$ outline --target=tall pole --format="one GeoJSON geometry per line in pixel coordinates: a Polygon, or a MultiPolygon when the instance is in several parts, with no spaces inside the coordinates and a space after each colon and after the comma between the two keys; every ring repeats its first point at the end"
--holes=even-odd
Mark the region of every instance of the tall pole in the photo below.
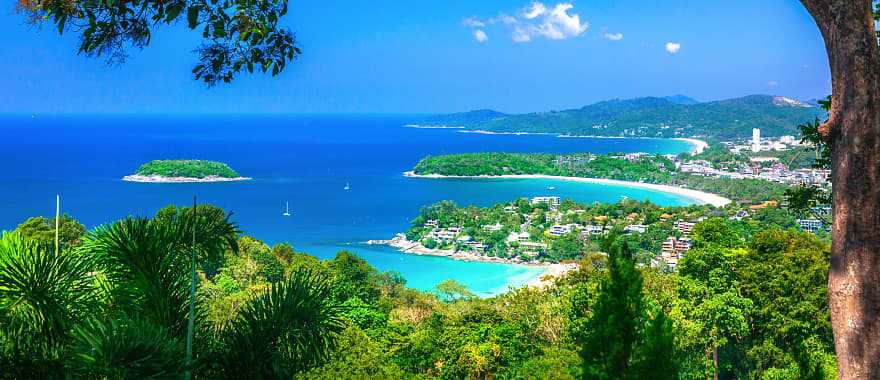
{"type": "Polygon", "coordinates": [[[54,245],[56,254],[60,253],[59,252],[59,239],[60,217],[60,194],[56,194],[56,203],[55,232],[54,245]]]}
{"type": "Polygon", "coordinates": [[[186,360],[187,366],[185,374],[185,380],[191,380],[192,357],[193,347],[194,323],[194,306],[196,286],[196,227],[197,221],[196,216],[197,200],[195,194],[193,198],[192,221],[192,236],[191,259],[191,283],[189,309],[188,329],[187,334],[186,360]]]}

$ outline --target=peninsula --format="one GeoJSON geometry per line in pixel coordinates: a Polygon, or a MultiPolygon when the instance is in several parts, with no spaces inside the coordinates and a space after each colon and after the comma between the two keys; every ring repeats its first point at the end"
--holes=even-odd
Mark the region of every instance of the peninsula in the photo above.
{"type": "Polygon", "coordinates": [[[251,180],[251,178],[241,176],[226,164],[221,162],[202,160],[154,160],[140,166],[135,174],[123,177],[123,181],[139,182],[162,183],[205,182],[221,182],[251,180]]]}
{"type": "Polygon", "coordinates": [[[698,137],[725,140],[745,139],[751,135],[753,128],[760,128],[769,136],[798,135],[797,125],[825,117],[825,111],[815,105],[782,96],[760,95],[751,95],[738,98],[704,102],[699,102],[684,96],[660,97],[646,97],[631,99],[613,99],[587,105],[581,108],[520,114],[508,114],[486,109],[457,113],[428,116],[410,123],[425,126],[453,126],[472,131],[512,134],[552,134],[572,136],[637,137],[658,137],[667,138],[698,137]]]}
{"type": "Polygon", "coordinates": [[[770,200],[780,200],[789,185],[760,178],[733,177],[719,178],[705,176],[693,171],[694,162],[699,162],[703,155],[654,155],[643,153],[595,154],[585,153],[561,154],[512,153],[486,152],[430,156],[426,157],[416,164],[412,171],[404,174],[410,177],[436,178],[529,178],[602,183],[638,187],[678,194],[719,207],[734,201],[745,204],[755,204],[770,200]]]}

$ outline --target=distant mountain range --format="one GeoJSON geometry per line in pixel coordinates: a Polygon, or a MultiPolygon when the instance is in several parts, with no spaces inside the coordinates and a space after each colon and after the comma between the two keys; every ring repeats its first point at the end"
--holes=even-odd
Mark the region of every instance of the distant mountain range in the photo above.
{"type": "Polygon", "coordinates": [[[501,133],[507,132],[552,133],[585,136],[683,137],[698,137],[721,140],[747,139],[751,136],[752,128],[760,128],[763,136],[799,135],[798,124],[825,117],[825,112],[819,107],[787,97],[764,95],[754,95],[731,99],[707,102],[700,102],[682,95],[665,97],[646,97],[622,100],[618,99],[599,102],[576,109],[520,114],[506,114],[492,110],[481,110],[432,116],[415,122],[420,125],[445,126],[457,126],[469,129],[501,133]]]}

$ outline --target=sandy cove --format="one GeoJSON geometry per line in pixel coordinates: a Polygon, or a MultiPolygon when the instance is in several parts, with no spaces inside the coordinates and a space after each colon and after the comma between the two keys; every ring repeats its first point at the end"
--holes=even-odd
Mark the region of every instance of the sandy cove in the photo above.
{"type": "Polygon", "coordinates": [[[702,153],[709,145],[708,143],[702,140],[691,138],[673,138],[673,140],[685,141],[693,145],[693,148],[691,152],[692,155],[696,155],[702,153]]]}
{"type": "Polygon", "coordinates": [[[407,240],[405,235],[399,234],[390,240],[369,240],[367,244],[387,245],[396,248],[402,253],[443,257],[465,261],[509,264],[510,265],[522,265],[543,268],[544,272],[526,284],[528,287],[542,288],[552,284],[557,279],[563,277],[572,271],[577,269],[579,265],[572,263],[544,263],[537,261],[525,262],[520,260],[508,259],[478,255],[466,252],[452,250],[430,249],[425,247],[420,243],[407,240]]]}
{"type": "Polygon", "coordinates": [[[609,179],[544,175],[502,175],[490,176],[486,175],[474,176],[449,176],[432,174],[424,175],[415,174],[413,171],[408,171],[403,174],[408,177],[438,179],[446,178],[463,179],[544,179],[570,181],[586,183],[594,183],[630,187],[643,188],[683,196],[700,202],[718,207],[722,207],[732,202],[730,199],[715,194],[689,189],[665,185],[616,180],[609,179]]]}
{"type": "Polygon", "coordinates": [[[245,181],[253,179],[249,177],[237,177],[231,178],[215,176],[209,176],[202,178],[180,177],[168,177],[155,175],[151,176],[137,175],[129,175],[122,178],[123,181],[149,183],[198,183],[221,182],[245,181]]]}

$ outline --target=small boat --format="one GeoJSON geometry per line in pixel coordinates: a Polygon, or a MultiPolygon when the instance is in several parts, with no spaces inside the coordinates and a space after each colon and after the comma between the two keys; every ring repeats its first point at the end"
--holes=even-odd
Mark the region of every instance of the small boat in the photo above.
{"type": "Polygon", "coordinates": [[[344,190],[350,190],[350,184],[347,182],[344,188],[344,190]]]}
{"type": "Polygon", "coordinates": [[[554,190],[557,188],[554,186],[548,186],[547,185],[546,190],[554,190]]]}
{"type": "Polygon", "coordinates": [[[286,206],[285,210],[282,215],[285,216],[290,216],[291,214],[289,210],[289,202],[286,202],[286,206]]]}

